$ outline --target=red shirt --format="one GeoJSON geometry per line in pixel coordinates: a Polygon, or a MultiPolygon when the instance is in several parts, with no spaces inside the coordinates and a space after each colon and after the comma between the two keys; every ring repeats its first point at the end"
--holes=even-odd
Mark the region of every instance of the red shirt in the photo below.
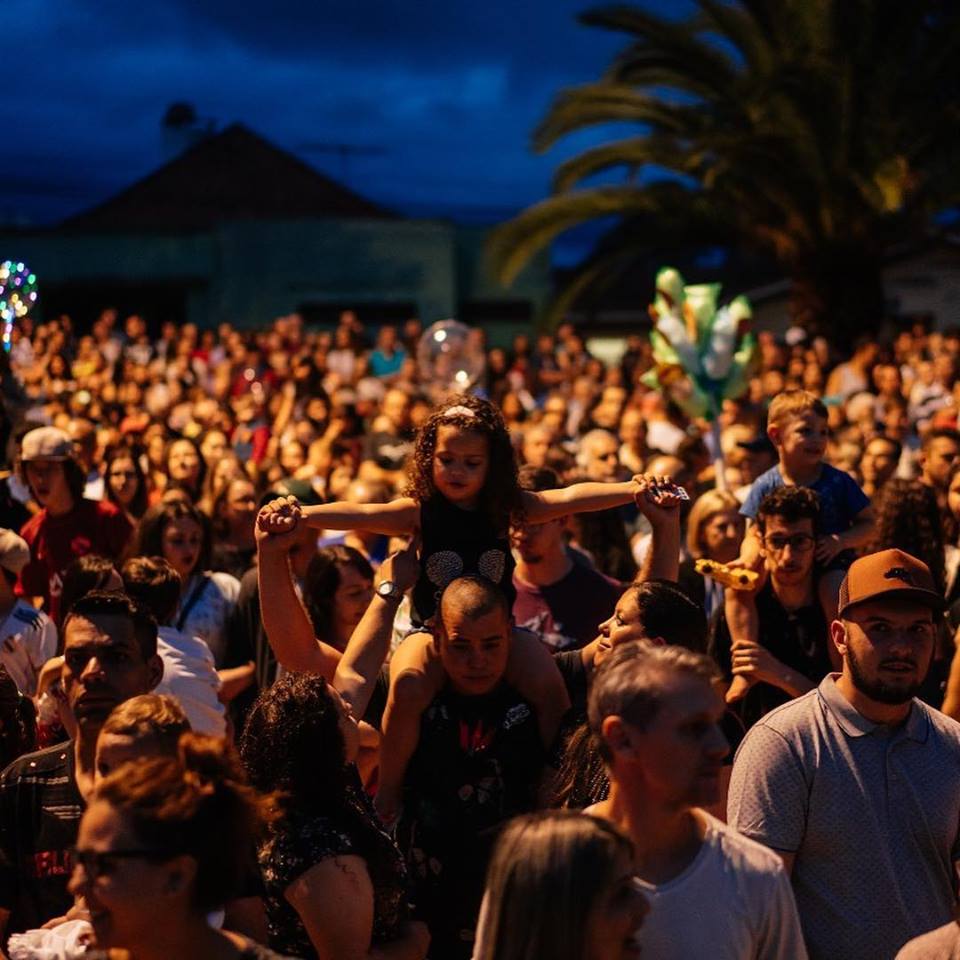
{"type": "Polygon", "coordinates": [[[109,501],[94,501],[83,499],[69,513],[56,517],[50,516],[45,508],[25,523],[20,533],[30,547],[31,559],[21,572],[16,591],[20,595],[31,597],[43,597],[45,608],[51,617],[57,619],[64,569],[76,558],[92,553],[101,555],[118,562],[132,534],[133,527],[121,510],[109,501]]]}

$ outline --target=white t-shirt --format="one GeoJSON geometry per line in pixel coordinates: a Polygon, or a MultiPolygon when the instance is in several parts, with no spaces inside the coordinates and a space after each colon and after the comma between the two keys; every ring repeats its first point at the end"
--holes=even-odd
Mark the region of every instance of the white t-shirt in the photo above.
{"type": "Polygon", "coordinates": [[[0,662],[7,670],[23,695],[35,696],[39,671],[46,661],[57,654],[57,631],[53,622],[44,612],[37,610],[24,600],[18,599],[0,626],[0,662]]]}
{"type": "Polygon", "coordinates": [[[225,710],[218,698],[220,680],[215,668],[213,655],[205,642],[198,637],[189,635],[168,626],[160,626],[156,650],[162,660],[164,668],[163,679],[155,689],[156,693],[170,695],[179,702],[195,732],[212,736],[224,736],[226,731],[225,710]]]}
{"type": "Polygon", "coordinates": [[[790,882],[778,854],[740,834],[702,810],[695,811],[705,824],[705,837],[695,860],[677,877],[660,886],[640,881],[651,908],[638,936],[643,956],[666,960],[689,960],[700,957],[723,960],[805,960],[807,954],[790,882]]]}
{"type": "Polygon", "coordinates": [[[223,662],[226,649],[226,622],[237,601],[240,588],[239,580],[228,573],[217,571],[206,573],[207,579],[199,595],[195,596],[201,578],[195,574],[185,586],[173,622],[181,632],[202,639],[210,649],[218,666],[223,662]],[[180,623],[182,613],[188,606],[187,617],[180,623]]]}

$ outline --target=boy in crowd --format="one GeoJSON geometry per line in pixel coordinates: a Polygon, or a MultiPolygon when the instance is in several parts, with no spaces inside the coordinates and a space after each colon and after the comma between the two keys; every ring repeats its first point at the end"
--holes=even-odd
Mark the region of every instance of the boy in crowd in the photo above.
{"type": "Polygon", "coordinates": [[[818,595],[828,622],[836,617],[839,586],[855,555],[854,551],[868,542],[873,530],[873,518],[869,500],[850,475],[824,462],[828,433],[828,412],[822,400],[806,390],[786,390],[774,397],[769,407],[767,433],[777,450],[779,462],[754,482],[740,512],[751,522],[739,561],[741,565],[756,567],[760,562],[760,545],[755,522],[760,504],[773,491],[784,486],[809,487],[819,496],[820,512],[815,557],[818,563],[818,595]]]}

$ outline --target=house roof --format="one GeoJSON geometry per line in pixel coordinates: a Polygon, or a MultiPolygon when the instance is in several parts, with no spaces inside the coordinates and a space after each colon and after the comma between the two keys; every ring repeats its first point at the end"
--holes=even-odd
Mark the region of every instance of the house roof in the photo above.
{"type": "Polygon", "coordinates": [[[268,142],[242,124],[234,124],[205,139],[108,200],[65,220],[60,226],[72,230],[203,230],[223,221],[251,219],[272,219],[358,218],[395,219],[397,214],[359,195],[317,171],[293,155],[268,142]]]}

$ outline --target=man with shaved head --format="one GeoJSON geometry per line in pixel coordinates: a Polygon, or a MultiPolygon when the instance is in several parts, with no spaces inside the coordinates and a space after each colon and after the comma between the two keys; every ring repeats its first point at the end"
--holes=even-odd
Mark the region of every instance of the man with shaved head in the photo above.
{"type": "Polygon", "coordinates": [[[445,676],[444,686],[422,715],[419,744],[407,769],[398,839],[410,866],[418,911],[431,928],[431,954],[452,960],[471,957],[472,935],[481,899],[490,843],[496,827],[517,814],[532,809],[545,754],[533,709],[504,680],[513,629],[507,599],[495,585],[482,577],[465,577],[452,581],[441,598],[434,639],[445,676]]]}

